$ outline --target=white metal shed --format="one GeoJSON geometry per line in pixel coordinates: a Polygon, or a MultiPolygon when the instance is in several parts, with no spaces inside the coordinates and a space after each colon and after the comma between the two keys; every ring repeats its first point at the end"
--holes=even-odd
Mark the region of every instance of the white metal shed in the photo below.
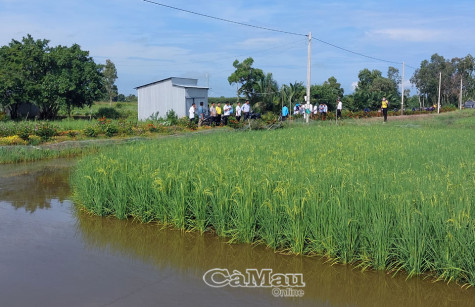
{"type": "Polygon", "coordinates": [[[159,112],[158,117],[165,117],[168,111],[173,110],[179,117],[188,116],[188,111],[194,101],[197,109],[202,101],[206,111],[208,108],[208,87],[202,87],[197,85],[198,79],[170,77],[165,79],[137,87],[138,95],[138,120],[145,120],[159,112]]]}

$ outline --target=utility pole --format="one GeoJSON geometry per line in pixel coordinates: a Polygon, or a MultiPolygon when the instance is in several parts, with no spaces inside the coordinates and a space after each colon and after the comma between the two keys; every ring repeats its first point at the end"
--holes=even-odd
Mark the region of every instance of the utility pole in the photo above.
{"type": "Polygon", "coordinates": [[[463,81],[462,80],[463,76],[461,76],[460,85],[460,91],[459,106],[460,111],[462,108],[462,97],[463,91],[462,93],[463,87],[463,83],[462,83],[463,81]]]}
{"type": "Polygon", "coordinates": [[[404,80],[405,68],[405,64],[403,61],[402,66],[402,73],[401,90],[401,112],[400,110],[401,115],[403,115],[404,105],[404,80]]]}
{"type": "MultiPolygon", "coordinates": [[[[311,32],[309,32],[308,39],[308,52],[307,71],[307,80],[306,99],[306,110],[308,110],[310,105],[310,94],[311,70],[311,32]]],[[[310,116],[305,111],[306,117],[306,122],[309,123],[309,120],[310,116]]]]}
{"type": "Polygon", "coordinates": [[[440,107],[441,93],[441,73],[440,71],[439,78],[439,86],[438,101],[437,112],[439,115],[440,111],[440,107]]]}

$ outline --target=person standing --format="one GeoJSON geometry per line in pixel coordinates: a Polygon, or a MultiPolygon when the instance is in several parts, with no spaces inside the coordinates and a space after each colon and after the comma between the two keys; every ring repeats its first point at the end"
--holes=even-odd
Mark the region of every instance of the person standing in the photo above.
{"type": "Polygon", "coordinates": [[[216,125],[220,125],[221,124],[221,120],[222,112],[221,104],[218,102],[216,109],[217,114],[216,119],[216,125]]]}
{"type": "Polygon", "coordinates": [[[339,96],[337,99],[337,120],[338,118],[341,119],[342,105],[342,103],[339,96]]]}
{"type": "Polygon", "coordinates": [[[198,114],[199,118],[198,123],[198,127],[202,127],[201,126],[204,120],[204,113],[205,113],[203,104],[205,103],[201,102],[200,101],[200,105],[198,109],[198,114]]]}
{"type": "Polygon", "coordinates": [[[233,104],[228,102],[227,102],[230,108],[230,115],[232,115],[234,110],[233,104]]]}
{"type": "Polygon", "coordinates": [[[320,108],[321,104],[317,106],[316,103],[313,110],[313,119],[316,120],[318,119],[318,115],[320,108]]]}
{"type": "Polygon", "coordinates": [[[242,107],[243,119],[245,120],[249,118],[250,112],[250,105],[249,100],[246,100],[245,104],[242,107]]]}
{"type": "Polygon", "coordinates": [[[326,103],[324,103],[323,106],[323,113],[322,111],[323,115],[322,113],[323,120],[326,120],[327,113],[328,111],[328,107],[326,103]]]}
{"type": "Polygon", "coordinates": [[[381,105],[382,112],[384,117],[384,122],[387,122],[387,113],[389,105],[389,102],[385,99],[387,98],[383,97],[381,105]]]}
{"type": "Polygon", "coordinates": [[[241,109],[240,102],[237,102],[236,111],[236,115],[235,113],[236,119],[239,123],[240,122],[241,116],[241,109]]]}
{"type": "Polygon", "coordinates": [[[223,124],[226,126],[228,122],[228,119],[231,113],[230,114],[231,108],[229,104],[229,102],[226,102],[224,107],[223,108],[223,124]]]}
{"type": "Polygon", "coordinates": [[[289,110],[287,106],[285,104],[282,109],[282,121],[285,121],[287,118],[289,114],[289,110]]]}
{"type": "Polygon", "coordinates": [[[210,125],[214,123],[216,123],[217,112],[216,110],[215,103],[212,103],[210,110],[210,115],[211,119],[210,121],[210,125]]]}
{"type": "Polygon", "coordinates": [[[191,124],[194,120],[195,116],[195,102],[193,102],[189,110],[189,120],[191,124]]]}

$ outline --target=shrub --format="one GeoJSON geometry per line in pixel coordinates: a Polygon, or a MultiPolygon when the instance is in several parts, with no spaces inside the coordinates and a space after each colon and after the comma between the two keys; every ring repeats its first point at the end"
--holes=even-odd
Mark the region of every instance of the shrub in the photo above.
{"type": "Polygon", "coordinates": [[[261,116],[262,120],[266,122],[267,124],[271,124],[277,122],[278,120],[278,116],[272,112],[267,112],[261,116]]]}
{"type": "Polygon", "coordinates": [[[43,142],[49,139],[53,136],[57,135],[57,132],[58,128],[54,125],[50,123],[46,122],[45,122],[35,126],[34,133],[36,135],[42,138],[43,142]]]}
{"type": "Polygon", "coordinates": [[[34,135],[30,135],[28,139],[28,144],[31,145],[39,145],[42,141],[41,137],[34,135]]]}
{"type": "Polygon", "coordinates": [[[14,136],[0,137],[0,145],[26,145],[27,143],[27,142],[17,135],[12,135],[14,136]]]}
{"type": "Polygon", "coordinates": [[[177,125],[181,127],[188,127],[188,126],[190,122],[189,118],[187,117],[183,117],[179,119],[178,119],[176,123],[171,125],[177,125]]]}
{"type": "Polygon", "coordinates": [[[100,118],[117,119],[121,117],[121,113],[114,108],[108,107],[102,107],[96,112],[95,117],[100,118]]]}
{"type": "Polygon", "coordinates": [[[119,130],[117,126],[111,123],[106,126],[105,131],[106,136],[111,137],[117,134],[118,134],[119,130]]]}
{"type": "Polygon", "coordinates": [[[86,127],[83,131],[85,136],[90,137],[95,137],[97,136],[97,132],[95,128],[90,126],[88,127],[86,127]]]}
{"type": "Polygon", "coordinates": [[[230,119],[228,123],[229,127],[234,128],[232,129],[237,129],[241,128],[245,125],[244,121],[238,121],[234,119],[230,119]]]}
{"type": "Polygon", "coordinates": [[[166,113],[166,121],[170,122],[170,125],[177,125],[178,123],[178,116],[176,114],[174,110],[171,110],[166,113]]]}

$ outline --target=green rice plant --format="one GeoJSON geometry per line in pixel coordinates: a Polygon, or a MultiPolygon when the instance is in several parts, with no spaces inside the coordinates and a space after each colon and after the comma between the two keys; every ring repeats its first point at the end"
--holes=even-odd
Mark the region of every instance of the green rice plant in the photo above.
{"type": "Polygon", "coordinates": [[[379,122],[366,125],[334,125],[325,123],[312,125],[294,125],[288,129],[265,131],[237,132],[164,139],[152,142],[141,142],[103,150],[100,155],[82,158],[71,177],[76,202],[98,215],[112,215],[122,218],[134,217],[144,222],[157,221],[183,230],[212,231],[235,242],[260,243],[283,252],[298,254],[320,254],[342,263],[354,263],[364,269],[371,268],[396,272],[404,269],[410,276],[426,273],[447,281],[456,281],[467,286],[475,286],[475,212],[474,207],[475,165],[472,127],[475,117],[462,112],[463,124],[436,123],[422,121],[417,125],[383,124],[379,122]]]}

